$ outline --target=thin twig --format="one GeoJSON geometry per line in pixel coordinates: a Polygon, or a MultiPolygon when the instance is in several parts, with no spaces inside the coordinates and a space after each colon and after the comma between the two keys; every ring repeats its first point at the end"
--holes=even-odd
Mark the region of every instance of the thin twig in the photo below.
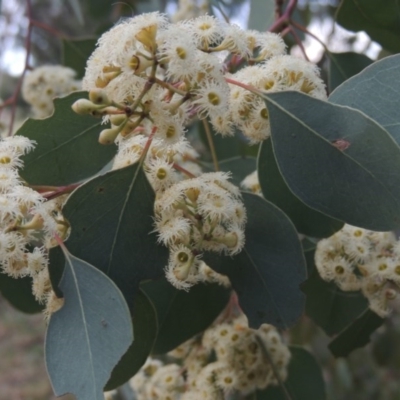
{"type": "Polygon", "coordinates": [[[178,164],[177,163],[173,163],[173,168],[183,173],[189,177],[190,178],[196,178],[196,176],[189,171],[182,167],[178,164]]]}
{"type": "Polygon", "coordinates": [[[309,57],[308,57],[303,44],[300,38],[297,33],[293,27],[294,26],[290,26],[290,32],[292,35],[296,43],[300,48],[303,54],[305,59],[310,62],[309,57]]]}
{"type": "Polygon", "coordinates": [[[210,127],[208,122],[206,118],[202,119],[203,124],[206,134],[207,139],[210,149],[215,171],[219,171],[219,167],[218,160],[214,143],[210,127]]]}
{"type": "Polygon", "coordinates": [[[273,23],[269,29],[270,32],[280,32],[283,28],[287,26],[292,15],[297,5],[297,0],[290,0],[285,10],[279,18],[273,23]]]}

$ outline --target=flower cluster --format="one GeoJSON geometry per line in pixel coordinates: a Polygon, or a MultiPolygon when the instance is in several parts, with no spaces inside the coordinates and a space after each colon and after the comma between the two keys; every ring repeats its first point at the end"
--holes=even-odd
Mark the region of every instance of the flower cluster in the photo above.
{"type": "Polygon", "coordinates": [[[81,88],[81,82],[75,78],[75,71],[67,67],[53,65],[45,65],[35,69],[26,75],[23,82],[22,91],[22,95],[25,101],[31,105],[35,116],[38,118],[45,118],[52,114],[54,108],[53,105],[53,98],[63,96],[81,88]]]}
{"type": "Polygon", "coordinates": [[[235,80],[262,91],[298,90],[319,98],[326,98],[324,86],[315,67],[310,63],[285,54],[285,44],[280,36],[269,32],[263,33],[243,30],[237,26],[224,23],[213,17],[206,15],[173,24],[168,22],[165,15],[150,12],[119,23],[99,39],[98,46],[88,61],[83,87],[91,93],[90,100],[81,99],[73,106],[76,112],[103,116],[106,121],[111,121],[111,127],[101,133],[99,140],[103,144],[117,142],[123,161],[117,160],[119,166],[128,165],[136,161],[149,135],[154,136],[154,150],[151,155],[173,161],[175,156],[187,152],[189,146],[185,138],[185,128],[196,116],[211,123],[215,131],[223,135],[231,135],[235,125],[241,129],[251,143],[257,143],[269,136],[269,116],[264,102],[259,96],[235,85],[235,80]],[[235,66],[235,59],[250,65],[232,74],[227,71],[235,66]]]}
{"type": "Polygon", "coordinates": [[[381,317],[387,316],[391,309],[391,302],[397,297],[400,290],[400,242],[392,232],[375,232],[352,226],[346,224],[343,229],[327,239],[321,240],[318,244],[315,255],[315,262],[319,273],[325,281],[334,281],[343,291],[352,291],[361,290],[368,300],[370,308],[381,317]]]}
{"type": "Polygon", "coordinates": [[[60,212],[61,207],[59,199],[47,202],[38,192],[24,185],[18,174],[18,168],[22,167],[21,156],[29,151],[34,147],[34,143],[25,137],[21,136],[13,136],[0,140],[0,267],[1,271],[15,278],[30,276],[33,280],[33,293],[38,301],[45,302],[49,313],[58,308],[59,302],[52,292],[47,266],[48,262],[46,248],[54,246],[52,239],[55,233],[64,236],[67,229],[60,212]]]}
{"type": "Polygon", "coordinates": [[[235,126],[241,129],[251,143],[257,143],[269,136],[269,116],[264,101],[259,97],[260,91],[269,92],[288,89],[301,91],[318,98],[326,98],[324,86],[315,67],[307,62],[285,54],[285,44],[279,35],[267,32],[246,31],[207,15],[171,24],[162,13],[149,13],[125,20],[115,26],[100,38],[96,49],[89,59],[83,81],[83,88],[89,91],[89,99],[80,99],[72,107],[78,113],[98,116],[111,125],[100,133],[99,142],[103,144],[117,143],[118,149],[113,168],[121,168],[137,162],[143,163],[147,176],[157,194],[156,211],[156,227],[160,239],[170,250],[170,257],[166,272],[168,279],[177,287],[186,289],[201,279],[199,255],[206,250],[235,254],[242,249],[244,241],[243,228],[246,216],[237,188],[228,183],[225,174],[203,174],[196,162],[197,154],[186,138],[186,128],[196,117],[203,121],[206,130],[211,134],[210,123],[216,133],[232,136],[235,126]],[[247,66],[231,74],[242,62],[247,66]],[[243,82],[252,92],[239,86],[243,82]]]}
{"type": "Polygon", "coordinates": [[[163,364],[160,360],[149,359],[139,372],[130,382],[137,395],[138,400],[174,399],[179,400],[191,400],[224,399],[226,395],[237,393],[247,395],[258,389],[265,389],[268,385],[278,385],[277,373],[281,382],[287,378],[287,368],[290,358],[290,353],[274,326],[264,324],[257,331],[249,328],[245,317],[242,315],[227,322],[216,324],[211,327],[200,337],[196,337],[181,345],[170,353],[172,357],[180,360],[180,364],[163,364]]]}
{"type": "Polygon", "coordinates": [[[228,182],[228,174],[220,172],[216,173],[206,173],[197,178],[184,180],[175,184],[160,194],[155,202],[156,228],[159,234],[159,241],[169,247],[170,252],[169,263],[166,269],[167,279],[176,287],[186,289],[201,279],[200,268],[203,264],[199,258],[202,252],[209,251],[224,252],[231,255],[240,252],[244,244],[244,234],[243,229],[246,219],[246,211],[240,199],[240,193],[237,187],[228,182]]]}

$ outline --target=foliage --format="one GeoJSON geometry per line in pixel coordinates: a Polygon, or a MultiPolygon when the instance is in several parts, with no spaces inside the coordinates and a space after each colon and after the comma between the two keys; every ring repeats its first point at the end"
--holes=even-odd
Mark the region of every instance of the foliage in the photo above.
{"type": "MultiPolygon", "coordinates": [[[[270,35],[272,54],[266,55],[263,41],[249,48],[253,36],[247,32],[246,40],[229,43],[228,28],[209,39],[197,32],[190,40],[173,31],[158,13],[148,26],[142,16],[138,33],[111,41],[112,33],[130,26],[124,21],[96,42],[110,24],[109,3],[88,1],[68,3],[82,24],[87,10],[98,23],[89,35],[62,38],[62,64],[75,70],[85,89],[54,100],[54,114],[44,119],[29,118],[14,135],[36,142],[33,152],[13,146],[13,154],[4,139],[0,152],[2,214],[0,292],[11,304],[28,314],[45,310],[49,318],[45,344],[47,369],[56,396],[72,393],[80,400],[102,400],[104,390],[114,390],[144,374],[154,384],[158,375],[150,369],[152,356],[167,361],[169,352],[186,351],[176,383],[191,375],[185,360],[196,348],[206,348],[207,333],[226,326],[233,330],[235,318],[247,318],[248,328],[257,337],[272,324],[288,337],[309,318],[332,339],[328,347],[334,357],[346,357],[355,349],[367,345],[372,334],[385,323],[365,296],[367,289],[385,296],[385,307],[400,293],[400,245],[395,234],[400,228],[400,116],[398,109],[400,86],[399,8],[396,2],[342,0],[334,10],[337,23],[356,32],[363,30],[392,55],[376,61],[357,52],[332,53],[325,47],[327,94],[315,68],[304,61],[294,67],[284,53],[282,39],[270,35]],[[370,267],[387,273],[384,290],[382,280],[376,279],[376,288],[340,286],[341,263],[349,261],[358,265],[354,275],[369,275],[367,258],[355,250],[349,256],[342,246],[327,248],[325,260],[317,257],[325,239],[351,226],[371,231],[387,231],[388,247],[380,249],[379,236],[369,232],[373,249],[393,261],[370,267]],[[6,178],[18,171],[21,184],[43,197],[39,200],[28,200],[13,210],[6,202],[16,198],[6,178]],[[186,41],[196,46],[197,62],[173,71],[174,57],[165,42],[156,42],[157,35],[180,44],[173,50],[178,63],[192,55],[186,41]],[[48,258],[48,266],[33,271],[27,260],[44,255],[48,258]],[[329,262],[338,276],[325,278],[320,271],[329,262]],[[132,44],[126,60],[118,52],[124,44],[132,44]],[[223,62],[213,55],[222,48],[228,55],[223,62]],[[188,139],[172,141],[173,134],[186,135],[188,139]],[[14,247],[4,234],[19,238],[14,247]],[[116,53],[122,66],[112,64],[116,53]],[[19,258],[8,255],[21,248],[19,258]],[[45,278],[39,291],[39,275],[45,278]],[[245,183],[253,171],[252,184],[245,183]]],[[[261,360],[273,370],[266,385],[259,383],[250,389],[219,382],[222,372],[214,368],[209,381],[219,385],[219,395],[245,396],[249,399],[326,399],[326,389],[320,364],[305,348],[290,346],[291,359],[275,366],[269,345],[259,341],[255,351],[249,344],[248,353],[262,354],[261,360]]],[[[251,0],[248,28],[280,32],[290,47],[310,32],[299,21],[314,17],[311,9],[299,10],[296,1],[268,1],[264,3],[251,0]]],[[[224,356],[217,345],[210,354],[199,356],[199,376],[224,356]]],[[[205,2],[215,15],[232,13],[240,2],[229,8],[223,1],[205,2]]],[[[140,1],[131,3],[138,14],[156,10],[166,4],[140,1]]],[[[194,29],[188,22],[178,29],[194,29]]],[[[191,12],[201,12],[200,1],[191,12]]]]}

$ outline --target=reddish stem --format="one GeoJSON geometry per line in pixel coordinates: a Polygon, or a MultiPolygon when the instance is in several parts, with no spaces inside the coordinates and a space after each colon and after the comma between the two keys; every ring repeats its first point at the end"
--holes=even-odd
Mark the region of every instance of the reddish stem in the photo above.
{"type": "Polygon", "coordinates": [[[179,165],[175,163],[173,163],[173,168],[183,173],[189,177],[190,178],[196,178],[196,176],[190,172],[179,165]]]}
{"type": "Polygon", "coordinates": [[[297,0],[290,0],[285,10],[279,18],[273,23],[269,29],[270,32],[280,32],[284,26],[285,27],[289,23],[291,16],[293,13],[297,5],[297,0]]]}
{"type": "Polygon", "coordinates": [[[79,184],[73,184],[65,186],[58,187],[56,190],[49,192],[48,191],[44,193],[42,197],[43,197],[48,201],[58,197],[64,194],[70,193],[78,187],[81,186],[81,183],[77,183],[79,184]]]}

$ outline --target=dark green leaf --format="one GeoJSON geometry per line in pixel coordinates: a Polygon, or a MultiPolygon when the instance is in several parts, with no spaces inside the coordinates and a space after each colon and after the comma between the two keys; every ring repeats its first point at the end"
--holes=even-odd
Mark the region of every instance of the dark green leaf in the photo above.
{"type": "Polygon", "coordinates": [[[126,353],[122,357],[112,372],[111,376],[104,390],[112,390],[123,384],[136,374],[144,364],[152,349],[157,335],[157,316],[154,307],[146,295],[140,290],[134,302],[133,313],[133,321],[134,340],[126,353]]]}
{"type": "Polygon", "coordinates": [[[345,292],[339,289],[335,283],[324,281],[319,275],[314,264],[314,251],[305,253],[306,259],[311,271],[309,279],[302,285],[302,289],[306,296],[306,312],[309,317],[329,335],[334,335],[346,328],[353,321],[368,308],[368,301],[360,291],[352,292],[345,292]]]}
{"type": "Polygon", "coordinates": [[[376,41],[389,51],[396,52],[400,52],[400,25],[399,21],[400,15],[400,3],[396,0],[364,0],[360,1],[356,0],[342,0],[337,12],[336,19],[338,23],[348,30],[357,31],[365,31],[372,39],[376,41]]]}
{"type": "MultiPolygon", "coordinates": [[[[224,137],[214,132],[211,124],[209,122],[210,129],[212,134],[212,138],[218,160],[223,160],[228,159],[239,156],[244,156],[249,155],[254,156],[257,152],[257,146],[249,146],[247,140],[244,136],[239,130],[235,130],[234,136],[224,137]]],[[[203,123],[200,120],[197,127],[199,136],[208,151],[210,151],[210,148],[203,123]]],[[[210,157],[211,160],[211,154],[210,157]]]]}
{"type": "Polygon", "coordinates": [[[329,91],[331,92],[337,87],[345,81],[360,72],[365,68],[372,64],[373,61],[368,57],[363,54],[361,54],[350,52],[344,53],[328,53],[329,65],[329,79],[328,83],[329,91]]]}
{"type": "Polygon", "coordinates": [[[153,353],[158,354],[162,354],[172,350],[182,343],[188,340],[197,334],[204,331],[215,319],[219,315],[226,305],[231,291],[214,284],[199,284],[192,287],[188,292],[174,288],[167,280],[163,279],[160,280],[146,283],[142,285],[142,288],[152,301],[157,311],[159,327],[158,337],[154,346],[153,353]]]}
{"type": "MultiPolygon", "coordinates": [[[[299,347],[291,346],[290,349],[292,356],[289,364],[288,373],[288,377],[284,384],[290,396],[290,400],[326,400],[326,392],[325,385],[321,369],[313,356],[309,352],[304,349],[299,347]]],[[[270,387],[261,391],[257,391],[255,395],[248,399],[261,400],[286,400],[288,399],[280,387],[270,387]]]]}
{"type": "Polygon", "coordinates": [[[236,157],[229,159],[220,161],[219,164],[220,170],[226,172],[232,172],[232,180],[231,178],[232,183],[239,187],[241,182],[246,176],[250,174],[256,170],[256,158],[252,157],[236,157]]]}
{"type": "Polygon", "coordinates": [[[276,205],[289,216],[299,232],[314,237],[329,237],[344,226],[342,222],[329,217],[307,206],[294,195],[288,187],[280,172],[273,153],[272,144],[271,140],[266,140],[261,144],[258,159],[258,173],[260,185],[265,198],[276,205]]]}
{"type": "Polygon", "coordinates": [[[64,295],[65,302],[62,308],[51,316],[47,331],[45,345],[47,370],[54,390],[57,396],[72,392],[78,400],[104,400],[103,388],[109,378],[111,371],[133,341],[132,323],[128,308],[121,293],[113,282],[104,274],[89,264],[67,252],[65,256],[66,260],[63,277],[60,283],[60,287],[64,295]]]}
{"type": "Polygon", "coordinates": [[[115,153],[115,146],[105,146],[98,143],[98,135],[105,127],[100,120],[90,116],[84,116],[78,115],[72,111],[71,106],[76,100],[87,96],[86,92],[76,92],[63,98],[55,99],[55,112],[51,117],[40,120],[28,119],[17,132],[18,135],[25,136],[37,142],[36,148],[23,158],[24,162],[24,168],[20,174],[30,185],[67,185],[95,175],[106,164],[111,160],[115,153]]]}
{"type": "Polygon", "coordinates": [[[16,279],[9,276],[5,274],[0,272],[0,292],[3,296],[12,306],[21,311],[30,314],[37,313],[43,310],[44,306],[38,303],[35,298],[32,292],[32,279],[29,277],[25,277],[16,279]]]}
{"type": "Polygon", "coordinates": [[[300,289],[300,285],[306,278],[306,266],[300,242],[294,226],[285,214],[271,203],[256,195],[248,193],[243,193],[243,198],[248,214],[248,219],[245,232],[246,242],[244,249],[237,255],[233,257],[205,255],[205,261],[213,268],[229,277],[233,287],[238,295],[240,305],[249,320],[249,326],[256,329],[263,323],[268,323],[281,328],[287,328],[294,324],[301,315],[304,307],[304,296],[300,289]]]}
{"type": "Polygon", "coordinates": [[[364,346],[369,343],[371,334],[383,324],[384,320],[370,310],[368,309],[349,326],[338,335],[328,346],[335,357],[346,357],[354,350],[364,346]]]}
{"type": "Polygon", "coordinates": [[[394,229],[400,225],[400,174],[400,149],[392,138],[380,125],[357,110],[331,104],[308,96],[298,92],[283,92],[264,95],[270,116],[273,149],[279,169],[291,191],[310,207],[339,220],[368,229],[386,231],[394,229]]]}
{"type": "Polygon", "coordinates": [[[65,258],[61,248],[58,246],[50,249],[49,254],[49,263],[48,267],[51,284],[53,290],[58,297],[63,297],[63,294],[59,287],[59,283],[61,280],[63,273],[65,262],[65,258]]]}
{"type": "Polygon", "coordinates": [[[357,75],[345,82],[333,92],[329,98],[330,102],[358,109],[372,118],[385,128],[400,145],[400,116],[398,103],[400,90],[400,55],[395,55],[376,62],[357,75]]]}
{"type": "Polygon", "coordinates": [[[163,275],[163,269],[167,263],[167,249],[157,243],[156,235],[153,231],[153,208],[155,197],[154,193],[139,163],[126,168],[113,171],[95,178],[78,188],[70,197],[64,208],[63,213],[72,226],[71,234],[67,242],[68,247],[74,254],[90,263],[110,277],[118,286],[130,305],[135,295],[135,290],[140,281],[144,279],[155,279],[163,275]]]}
{"type": "Polygon", "coordinates": [[[84,76],[87,60],[94,50],[96,45],[97,39],[93,38],[88,38],[84,39],[71,40],[63,39],[62,42],[62,64],[67,67],[71,68],[77,72],[77,78],[81,79],[84,76]]]}

